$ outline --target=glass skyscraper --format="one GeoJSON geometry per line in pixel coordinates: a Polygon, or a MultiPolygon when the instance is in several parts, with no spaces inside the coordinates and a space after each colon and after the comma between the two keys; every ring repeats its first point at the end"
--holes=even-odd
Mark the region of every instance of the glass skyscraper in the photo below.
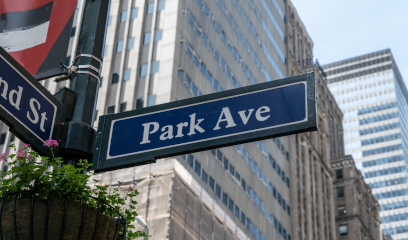
{"type": "MultiPolygon", "coordinates": [[[[367,184],[371,187],[373,194],[379,201],[381,210],[380,214],[382,231],[384,235],[389,235],[394,239],[408,239],[408,204],[407,165],[407,136],[408,107],[407,103],[408,95],[406,87],[390,50],[386,49],[381,51],[333,63],[323,66],[325,72],[327,76],[328,86],[344,115],[343,122],[345,149],[345,153],[352,155],[367,184]]],[[[371,211],[367,207],[359,211],[371,211]]],[[[361,199],[361,195],[356,197],[361,199]]]]}

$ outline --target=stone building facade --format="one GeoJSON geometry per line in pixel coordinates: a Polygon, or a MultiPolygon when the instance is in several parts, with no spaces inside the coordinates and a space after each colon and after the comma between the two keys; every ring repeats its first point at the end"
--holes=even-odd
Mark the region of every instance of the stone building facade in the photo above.
{"type": "Polygon", "coordinates": [[[334,158],[331,161],[331,165],[334,175],[334,191],[336,224],[336,233],[339,237],[338,240],[361,240],[359,239],[375,240],[382,239],[382,235],[380,227],[380,215],[379,217],[380,206],[377,199],[373,195],[370,187],[366,184],[360,171],[356,168],[355,163],[351,155],[346,155],[346,156],[334,158]]]}
{"type": "Polygon", "coordinates": [[[341,130],[342,114],[328,88],[318,64],[314,64],[312,52],[313,44],[293,5],[289,1],[288,6],[288,19],[287,23],[288,35],[288,72],[291,77],[308,72],[315,72],[317,99],[318,131],[293,135],[291,137],[291,157],[292,195],[293,239],[300,240],[333,240],[337,239],[335,231],[334,204],[333,193],[333,177],[330,168],[330,157],[343,155],[343,140],[341,132],[335,134],[332,126],[338,126],[341,130]]]}

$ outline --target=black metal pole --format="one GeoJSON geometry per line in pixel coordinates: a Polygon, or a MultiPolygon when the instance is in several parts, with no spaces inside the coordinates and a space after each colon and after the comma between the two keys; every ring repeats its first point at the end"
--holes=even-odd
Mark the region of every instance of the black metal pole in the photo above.
{"type": "Polygon", "coordinates": [[[86,0],[83,15],[79,36],[75,59],[73,64],[76,72],[71,78],[70,87],[75,93],[75,101],[72,112],[72,117],[69,121],[65,123],[64,136],[61,144],[62,154],[66,163],[75,165],[79,159],[86,159],[91,160],[93,153],[93,144],[95,132],[92,126],[94,118],[96,104],[100,82],[100,76],[102,65],[102,53],[106,32],[106,22],[109,11],[110,4],[110,0],[86,0]]]}

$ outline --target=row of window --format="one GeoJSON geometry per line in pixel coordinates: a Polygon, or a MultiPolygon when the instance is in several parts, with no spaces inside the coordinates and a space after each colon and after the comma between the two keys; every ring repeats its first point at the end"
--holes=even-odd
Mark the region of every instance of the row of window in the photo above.
{"type": "Polygon", "coordinates": [[[354,72],[353,73],[344,75],[330,79],[328,81],[329,84],[335,82],[356,78],[366,75],[380,73],[389,70],[390,70],[394,67],[393,66],[391,62],[390,64],[376,67],[371,68],[354,72]]]}
{"type": "Polygon", "coordinates": [[[359,123],[361,125],[369,124],[372,123],[386,120],[399,117],[398,116],[398,112],[393,112],[395,113],[390,113],[378,116],[373,117],[360,120],[359,123]]]}
{"type": "Polygon", "coordinates": [[[375,144],[383,142],[390,141],[398,139],[401,139],[401,133],[396,133],[398,134],[394,134],[383,136],[382,136],[375,138],[363,140],[361,141],[361,145],[364,146],[368,145],[375,144]]]}
{"type": "Polygon", "coordinates": [[[345,93],[339,94],[335,96],[336,102],[341,103],[349,102],[354,101],[357,99],[366,98],[377,95],[378,94],[382,92],[387,91],[387,92],[393,90],[395,86],[393,81],[392,80],[388,80],[384,82],[376,83],[376,85],[363,86],[357,89],[349,90],[345,93]]]}
{"type": "MultiPolygon", "coordinates": [[[[127,20],[128,12],[129,11],[122,11],[120,15],[120,22],[125,22],[127,20]]],[[[131,11],[131,20],[135,19],[136,17],[137,19],[138,13],[138,8],[132,8],[131,11]]],[[[108,22],[108,26],[112,25],[111,24],[111,16],[109,16],[108,22]]]]}
{"type": "MultiPolygon", "coordinates": [[[[239,54],[236,48],[232,45],[231,41],[227,40],[224,32],[221,28],[217,21],[211,21],[211,24],[220,35],[224,43],[229,51],[231,52],[241,68],[252,83],[256,84],[257,82],[252,73],[248,68],[239,54]]],[[[185,14],[188,20],[191,25],[195,30],[198,35],[204,42],[208,49],[212,49],[213,44],[209,41],[208,36],[204,33],[202,29],[198,23],[192,15],[191,12],[186,9],[185,14]]],[[[209,10],[206,4],[200,0],[197,0],[203,13],[208,16],[212,16],[212,14],[209,10]]],[[[259,62],[260,65],[258,65],[263,73],[267,81],[272,81],[270,77],[259,62]]],[[[251,49],[255,63],[258,59],[255,54],[251,49]]]]}
{"type": "Polygon", "coordinates": [[[195,96],[201,96],[202,94],[197,87],[191,80],[188,76],[183,70],[179,70],[178,72],[178,76],[181,81],[187,86],[191,93],[195,96]]]}
{"type": "MultiPolygon", "coordinates": [[[[124,47],[124,40],[121,40],[116,42],[115,52],[118,53],[122,52],[124,47]]],[[[148,32],[144,34],[143,39],[143,45],[150,44],[151,42],[151,32],[148,32]]],[[[155,29],[154,42],[156,42],[162,39],[162,30],[160,29],[156,30],[155,29]]],[[[131,49],[134,47],[135,39],[134,37],[130,37],[132,38],[128,38],[127,46],[127,50],[131,49]]],[[[105,56],[107,52],[107,46],[104,46],[104,49],[102,55],[105,56]]]]}
{"type": "Polygon", "coordinates": [[[401,125],[397,122],[398,123],[393,123],[376,127],[360,130],[359,131],[359,135],[362,136],[369,134],[375,133],[383,131],[386,131],[399,128],[400,126],[401,125]]]}
{"type": "Polygon", "coordinates": [[[378,102],[385,101],[396,98],[395,90],[391,92],[384,92],[380,94],[373,96],[361,99],[357,99],[357,100],[344,103],[340,103],[338,104],[339,106],[343,111],[347,109],[354,108],[361,106],[378,102]]]}
{"type": "Polygon", "coordinates": [[[408,207],[408,200],[406,201],[395,202],[382,204],[380,206],[380,211],[384,211],[396,209],[404,208],[408,207]]]}
{"type": "Polygon", "coordinates": [[[407,179],[406,177],[402,177],[402,178],[391,179],[377,182],[369,183],[369,186],[372,188],[370,189],[385,187],[389,186],[396,185],[404,183],[407,183],[407,179]]]}
{"type": "MultiPolygon", "coordinates": [[[[282,61],[285,62],[284,55],[282,51],[279,47],[275,39],[272,34],[271,34],[269,29],[259,12],[254,3],[252,0],[247,0],[256,16],[258,20],[261,24],[269,39],[273,45],[276,49],[278,53],[281,57],[282,61]]],[[[281,28],[272,13],[268,5],[265,0],[260,0],[261,3],[269,18],[275,27],[275,28],[278,32],[278,33],[281,38],[282,42],[285,42],[285,36],[281,28]]]]}
{"type": "Polygon", "coordinates": [[[272,140],[274,141],[278,148],[281,152],[287,161],[289,161],[289,154],[287,150],[286,150],[284,146],[280,141],[278,138],[273,138],[272,140]]]}
{"type": "Polygon", "coordinates": [[[216,91],[223,91],[223,89],[216,79],[215,79],[206,67],[205,65],[200,59],[197,55],[194,50],[188,42],[182,42],[183,49],[187,52],[188,56],[192,59],[195,65],[199,68],[201,73],[205,76],[207,80],[214,89],[216,91]]]}
{"type": "Polygon", "coordinates": [[[342,81],[330,86],[330,90],[333,94],[334,95],[338,95],[338,91],[343,91],[347,89],[367,85],[385,80],[394,78],[394,75],[392,71],[384,73],[381,73],[373,75],[364,76],[351,81],[342,81]]]}
{"type": "Polygon", "coordinates": [[[408,231],[408,225],[404,225],[406,226],[391,227],[393,228],[382,229],[382,233],[385,235],[383,236],[388,235],[392,235],[396,234],[407,233],[408,231]]]}
{"type": "MultiPolygon", "coordinates": [[[[251,158],[245,149],[242,145],[235,145],[236,150],[240,153],[247,163],[259,178],[265,185],[268,189],[270,192],[278,202],[285,212],[289,215],[290,215],[290,208],[289,206],[278,191],[276,189],[268,179],[261,169],[257,165],[251,158]]],[[[289,182],[286,183],[289,185],[289,182]]]]}
{"type": "MultiPolygon", "coordinates": [[[[250,160],[251,162],[250,166],[258,175],[261,179],[261,180],[267,187],[270,192],[288,215],[290,215],[290,208],[289,206],[278,191],[276,189],[268,180],[266,176],[262,173],[260,173],[260,170],[254,161],[250,160]]],[[[232,164],[230,164],[228,160],[222,153],[219,149],[215,149],[211,150],[214,155],[221,163],[228,172],[228,169],[230,173],[236,178],[239,183],[240,181],[242,186],[245,190],[244,183],[243,185],[241,181],[244,179],[241,179],[239,174],[235,169],[232,164]]],[[[255,193],[251,194],[250,193],[251,199],[255,202],[253,203],[257,204],[261,211],[263,211],[262,209],[266,208],[262,202],[255,193]]],[[[245,149],[244,150],[246,153],[245,149]]]]}
{"type": "MultiPolygon", "coordinates": [[[[154,74],[158,72],[160,67],[160,62],[156,61],[158,62],[152,62],[151,66],[151,70],[150,74],[154,74]]],[[[148,64],[144,64],[140,66],[140,70],[139,75],[141,77],[143,77],[147,75],[148,68],[148,64]]],[[[115,84],[119,82],[120,74],[120,72],[116,72],[112,74],[111,79],[111,84],[115,84]]],[[[122,80],[125,81],[129,81],[130,79],[131,73],[131,69],[126,69],[123,71],[123,75],[122,80]]]]}
{"type": "MultiPolygon", "coordinates": [[[[257,239],[266,240],[266,237],[256,227],[250,220],[239,208],[234,202],[231,198],[229,198],[227,193],[223,191],[223,190],[219,184],[215,182],[211,175],[207,174],[200,163],[191,154],[187,154],[182,156],[190,166],[201,178],[205,183],[209,185],[214,192],[228,208],[255,237],[257,239]]],[[[291,240],[291,238],[287,231],[283,228],[280,222],[270,213],[268,209],[264,205],[264,209],[259,209],[263,212],[268,212],[269,219],[276,229],[282,236],[284,239],[291,240]]],[[[236,173],[233,177],[238,176],[241,180],[241,185],[246,193],[251,197],[254,193],[252,189],[246,185],[246,182],[236,173]]]]}
{"type": "Polygon", "coordinates": [[[364,162],[362,163],[363,167],[368,167],[385,164],[401,161],[405,160],[404,159],[404,155],[398,155],[400,156],[395,156],[378,159],[373,160],[364,162]]]}
{"type": "Polygon", "coordinates": [[[406,171],[406,167],[404,166],[397,166],[399,167],[395,167],[384,169],[368,172],[363,173],[364,178],[369,178],[381,176],[388,175],[392,174],[406,171]]]}
{"type": "MultiPolygon", "coordinates": [[[[265,55],[270,63],[272,67],[280,78],[284,78],[284,76],[282,72],[272,56],[269,51],[263,43],[256,31],[253,25],[250,21],[245,12],[241,6],[237,1],[238,0],[232,0],[235,6],[246,23],[250,31],[253,35],[259,44],[265,55]]],[[[252,49],[251,49],[249,44],[242,34],[237,25],[221,0],[216,0],[217,3],[221,10],[227,18],[228,21],[233,28],[237,34],[239,39],[243,42],[247,49],[251,54],[252,57],[256,56],[252,49]]],[[[280,50],[278,47],[277,52],[280,50]]],[[[285,62],[285,59],[283,59],[283,62],[285,62]]],[[[259,66],[260,62],[258,65],[259,66]]]]}
{"type": "MultiPolygon", "coordinates": [[[[152,106],[156,104],[156,95],[149,95],[148,98],[147,107],[152,106]]],[[[137,99],[135,105],[135,109],[139,109],[144,107],[144,97],[137,99]]],[[[115,105],[111,105],[113,106],[108,106],[107,109],[106,114],[111,114],[115,113],[115,105]]],[[[120,113],[126,111],[127,103],[125,102],[120,104],[119,111],[120,113]]],[[[98,115],[96,112],[95,117],[98,115]]],[[[95,118],[94,121],[96,120],[95,118]]]]}
{"type": "Polygon", "coordinates": [[[262,150],[260,151],[264,154],[268,161],[269,162],[280,177],[282,181],[286,184],[289,189],[290,187],[290,181],[288,177],[286,177],[286,175],[274,158],[270,155],[266,147],[261,141],[256,141],[258,142],[253,142],[262,150]]]}
{"type": "Polygon", "coordinates": [[[382,58],[372,59],[374,60],[364,61],[365,62],[355,64],[329,71],[325,74],[329,75],[336,74],[349,71],[355,70],[357,69],[375,65],[378,64],[392,60],[390,56],[386,56],[382,58]]]}
{"type": "Polygon", "coordinates": [[[363,157],[379,154],[389,152],[400,150],[402,149],[402,145],[400,144],[396,145],[395,145],[384,147],[379,148],[365,151],[362,152],[363,157]]]}
{"type": "Polygon", "coordinates": [[[408,195],[408,189],[399,189],[401,190],[396,190],[385,192],[374,194],[372,195],[378,199],[383,199],[396,197],[401,196],[408,195]]]}
{"type": "MultiPolygon", "coordinates": [[[[6,137],[7,133],[4,133],[0,135],[0,145],[3,145],[5,142],[6,137]]],[[[10,133],[11,134],[10,138],[10,142],[14,142],[15,140],[15,135],[10,133]]]]}
{"type": "Polygon", "coordinates": [[[390,102],[392,103],[388,103],[372,107],[359,110],[358,111],[358,115],[361,115],[374,112],[381,111],[383,110],[397,107],[397,103],[395,102],[390,102]]]}

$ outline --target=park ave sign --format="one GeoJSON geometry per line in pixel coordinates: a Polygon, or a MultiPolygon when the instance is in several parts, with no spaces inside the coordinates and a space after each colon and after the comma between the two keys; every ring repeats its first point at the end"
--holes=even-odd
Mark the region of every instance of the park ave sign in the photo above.
{"type": "Polygon", "coordinates": [[[122,113],[100,116],[95,145],[93,163],[93,169],[99,171],[152,162],[158,158],[178,155],[191,152],[232,145],[308,131],[317,130],[314,72],[303,75],[221,92],[122,113]]]}

